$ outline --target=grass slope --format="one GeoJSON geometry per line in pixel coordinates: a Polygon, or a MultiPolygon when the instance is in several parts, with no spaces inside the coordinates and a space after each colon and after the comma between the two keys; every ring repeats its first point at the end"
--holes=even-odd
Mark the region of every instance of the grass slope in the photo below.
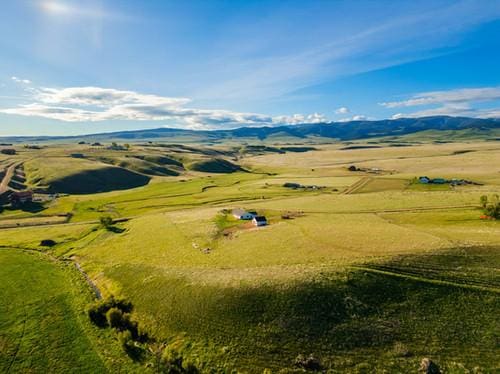
{"type": "Polygon", "coordinates": [[[88,321],[82,303],[90,301],[90,293],[82,288],[74,271],[59,266],[44,256],[34,252],[25,252],[18,250],[1,249],[0,254],[0,281],[2,285],[0,292],[0,366],[0,372],[56,372],[60,373],[81,372],[104,373],[110,370],[108,359],[111,355],[116,362],[112,366],[117,370],[133,370],[133,367],[120,357],[119,348],[110,338],[99,338],[95,330],[88,321]],[[105,359],[100,344],[107,344],[107,352],[105,359]]]}
{"type": "Polygon", "coordinates": [[[83,159],[76,159],[64,157],[45,157],[26,162],[25,166],[28,178],[32,186],[36,186],[45,187],[49,192],[53,192],[79,194],[102,192],[116,190],[128,189],[144,185],[148,183],[151,178],[122,168],[110,166],[95,162],[83,159]]]}

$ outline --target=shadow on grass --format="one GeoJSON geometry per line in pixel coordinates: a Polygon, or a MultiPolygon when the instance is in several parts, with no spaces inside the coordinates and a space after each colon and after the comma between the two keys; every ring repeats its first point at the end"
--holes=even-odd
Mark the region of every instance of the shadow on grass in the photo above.
{"type": "Polygon", "coordinates": [[[13,206],[5,206],[4,209],[6,210],[15,211],[20,210],[25,212],[36,213],[40,212],[46,209],[47,209],[42,203],[38,202],[29,202],[31,203],[26,203],[17,205],[12,207],[13,206]]]}
{"type": "Polygon", "coordinates": [[[114,226],[109,226],[105,228],[107,229],[107,231],[119,234],[124,232],[127,230],[124,228],[122,228],[114,226]]]}
{"type": "MultiPolygon", "coordinates": [[[[177,334],[183,334],[190,339],[202,341],[208,337],[217,345],[234,347],[233,358],[245,362],[249,360],[266,365],[273,362],[277,365],[289,361],[300,352],[347,358],[358,352],[375,364],[379,360],[383,366],[388,354],[399,341],[407,344],[415,355],[426,355],[430,352],[461,362],[480,363],[486,367],[493,363],[497,341],[494,333],[500,301],[494,293],[465,288],[460,285],[437,284],[358,269],[318,273],[309,279],[297,279],[292,282],[276,284],[264,280],[259,284],[229,286],[198,283],[178,277],[159,274],[156,268],[145,265],[122,265],[106,269],[106,276],[120,283],[124,292],[151,323],[147,328],[155,332],[160,339],[177,334]],[[476,356],[465,355],[472,350],[476,356]]],[[[434,277],[438,271],[442,278],[463,279],[456,274],[456,266],[463,266],[464,277],[481,277],[485,266],[494,266],[498,251],[480,249],[461,250],[442,255],[424,256],[402,256],[376,265],[403,273],[404,269],[419,269],[421,277],[434,277]]]]}

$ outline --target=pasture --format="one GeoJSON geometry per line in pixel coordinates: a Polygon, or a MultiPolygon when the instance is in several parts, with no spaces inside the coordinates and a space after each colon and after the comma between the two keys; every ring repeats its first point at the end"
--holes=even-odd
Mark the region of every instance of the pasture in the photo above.
{"type": "MultiPolygon", "coordinates": [[[[54,181],[70,177],[87,178],[89,170],[112,167],[148,178],[148,183],[124,190],[109,183],[107,192],[60,194],[56,199],[42,203],[40,211],[13,211],[6,208],[0,215],[0,224],[70,215],[66,223],[0,229],[1,250],[14,285],[28,282],[15,266],[39,266],[31,274],[53,271],[54,292],[66,292],[87,342],[77,342],[67,356],[86,350],[85,370],[110,370],[102,351],[116,353],[120,348],[109,330],[92,330],[84,314],[91,295],[74,294],[67,285],[89,286],[62,265],[76,260],[105,296],[123,297],[134,304],[132,315],[156,342],[165,344],[204,372],[252,372],[294,370],[294,359],[300,354],[318,356],[324,369],[333,372],[415,372],[422,357],[430,357],[448,372],[493,372],[499,369],[498,324],[500,281],[498,277],[500,238],[498,221],[480,219],[479,197],[500,192],[500,148],[497,142],[418,144],[394,147],[380,139],[377,148],[363,148],[372,144],[320,144],[305,152],[276,152],[287,144],[245,150],[234,145],[223,147],[187,147],[132,144],[128,151],[99,150],[82,160],[68,157],[71,152],[91,153],[83,145],[70,149],[51,146],[21,155],[30,185],[59,187],[54,181]],[[137,162],[104,164],[100,155],[121,160],[147,155],[146,162],[163,164],[180,175],[139,171],[137,162]],[[254,210],[268,218],[269,226],[241,225],[227,213],[234,208],[254,210]],[[415,176],[469,179],[478,184],[459,186],[420,186],[412,182],[415,176]],[[71,165],[64,171],[55,170],[57,162],[45,162],[37,152],[71,165]],[[118,220],[110,231],[98,223],[103,215],[118,220]],[[36,253],[26,254],[23,249],[35,250],[54,257],[54,264],[36,253]],[[317,188],[286,188],[284,183],[296,183],[317,188]],[[39,245],[48,238],[56,243],[50,248],[39,245]],[[36,265],[26,265],[26,258],[37,259],[36,265]],[[95,346],[96,335],[103,342],[102,346],[95,346]],[[90,343],[97,355],[85,348],[90,343]],[[210,157],[227,160],[209,162],[210,157]]],[[[2,312],[5,330],[14,332],[23,309],[14,302],[15,314],[2,312]]],[[[136,369],[149,370],[146,362],[133,363],[123,352],[119,361],[136,369]]],[[[65,328],[56,326],[50,334],[63,336],[65,328]]],[[[41,300],[52,300],[52,296],[37,291],[41,300]]],[[[93,177],[82,183],[91,187],[93,177]]],[[[13,356],[9,347],[5,357],[13,356]]]]}
{"type": "Polygon", "coordinates": [[[100,333],[89,323],[85,311],[85,306],[91,299],[90,291],[84,286],[72,264],[62,266],[45,256],[35,252],[29,252],[16,249],[0,249],[0,279],[2,286],[0,293],[2,301],[0,307],[0,371],[5,372],[84,372],[103,373],[116,370],[135,370],[134,365],[121,357],[120,348],[111,336],[100,333]],[[108,348],[102,349],[103,343],[108,348]]]}

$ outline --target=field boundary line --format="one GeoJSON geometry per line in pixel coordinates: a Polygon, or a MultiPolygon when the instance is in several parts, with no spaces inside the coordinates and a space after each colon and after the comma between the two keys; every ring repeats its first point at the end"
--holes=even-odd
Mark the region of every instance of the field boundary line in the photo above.
{"type": "Polygon", "coordinates": [[[496,288],[466,284],[443,280],[434,279],[405,274],[384,270],[374,269],[370,267],[352,265],[348,267],[355,269],[369,272],[377,274],[396,277],[401,278],[408,279],[420,282],[427,283],[444,286],[451,286],[460,288],[471,289],[480,291],[484,291],[496,293],[500,293],[500,289],[496,288]]]}

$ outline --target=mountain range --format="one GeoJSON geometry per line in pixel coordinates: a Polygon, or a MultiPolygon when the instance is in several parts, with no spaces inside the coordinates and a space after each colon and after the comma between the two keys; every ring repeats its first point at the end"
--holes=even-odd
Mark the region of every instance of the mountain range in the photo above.
{"type": "Polygon", "coordinates": [[[500,135],[500,119],[486,119],[462,117],[438,116],[430,117],[390,119],[371,121],[367,120],[357,121],[287,125],[272,127],[243,127],[235,129],[219,130],[193,130],[164,127],[160,128],[92,134],[76,136],[38,136],[16,137],[1,137],[1,142],[35,142],[68,140],[99,141],[142,141],[163,139],[172,141],[179,140],[197,142],[218,142],[228,140],[240,140],[293,139],[324,138],[345,141],[392,136],[402,136],[427,131],[442,132],[447,131],[445,135],[450,137],[450,132],[462,134],[461,137],[474,136],[481,136],[488,139],[498,140],[500,135]]]}

